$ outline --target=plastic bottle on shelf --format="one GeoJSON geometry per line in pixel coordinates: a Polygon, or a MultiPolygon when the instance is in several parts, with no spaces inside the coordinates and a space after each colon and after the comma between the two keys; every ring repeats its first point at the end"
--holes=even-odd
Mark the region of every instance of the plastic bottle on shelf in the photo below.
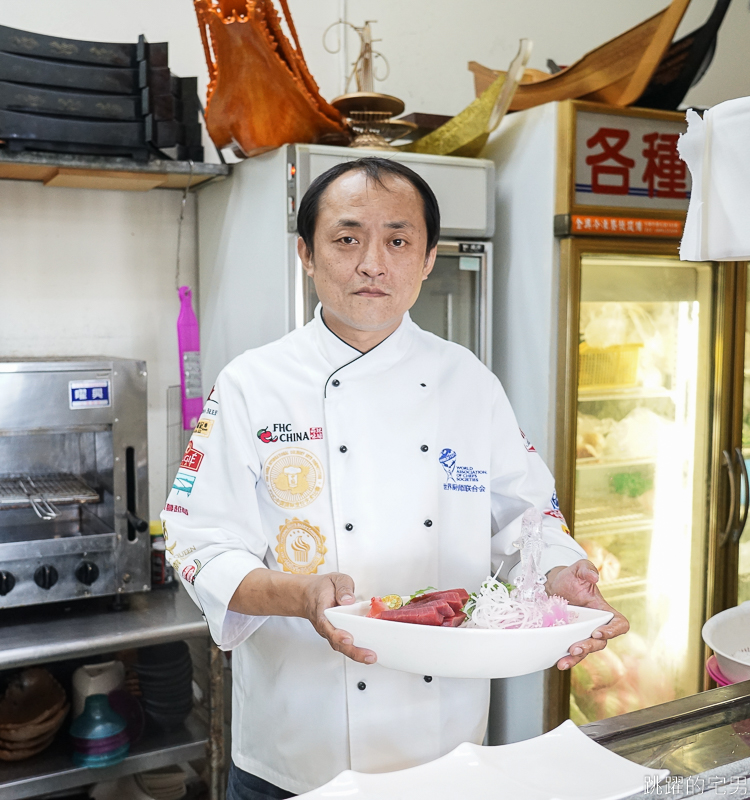
{"type": "Polygon", "coordinates": [[[152,520],[149,525],[151,544],[151,582],[154,589],[172,585],[175,583],[175,576],[173,568],[169,563],[166,556],[166,543],[164,537],[164,533],[162,524],[160,520],[152,520]]]}

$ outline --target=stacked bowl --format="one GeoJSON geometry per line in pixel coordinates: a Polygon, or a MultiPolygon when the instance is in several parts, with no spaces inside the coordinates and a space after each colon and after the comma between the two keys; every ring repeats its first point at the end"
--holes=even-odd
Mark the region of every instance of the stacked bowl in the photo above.
{"type": "Polygon", "coordinates": [[[140,648],[134,668],[138,675],[143,709],[152,720],[162,728],[168,730],[180,726],[192,711],[192,663],[188,646],[184,641],[170,643],[140,648]]]}
{"type": "Polygon", "coordinates": [[[106,694],[93,694],[86,698],[83,713],[75,719],[69,730],[74,749],[73,761],[77,766],[94,768],[110,766],[119,763],[127,756],[129,749],[129,739],[126,727],[126,721],[110,707],[106,694]]]}
{"type": "Polygon", "coordinates": [[[0,761],[19,761],[41,752],[51,744],[70,708],[64,690],[47,670],[40,668],[31,668],[23,671],[11,681],[0,705],[0,761]]]}
{"type": "Polygon", "coordinates": [[[181,800],[187,793],[185,772],[176,764],[159,769],[141,773],[135,776],[136,782],[141,789],[154,800],[181,800]]]}

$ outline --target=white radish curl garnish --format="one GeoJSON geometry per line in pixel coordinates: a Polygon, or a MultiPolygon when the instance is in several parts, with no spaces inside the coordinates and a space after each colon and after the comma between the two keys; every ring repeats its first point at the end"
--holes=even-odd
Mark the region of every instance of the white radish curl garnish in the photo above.
{"type": "Polygon", "coordinates": [[[539,567],[541,552],[544,545],[542,534],[542,514],[533,507],[524,514],[520,539],[513,544],[521,550],[521,568],[519,576],[515,580],[515,587],[510,589],[495,576],[489,576],[482,584],[478,592],[472,595],[464,608],[469,618],[462,627],[494,629],[516,629],[549,627],[567,624],[571,617],[566,600],[558,596],[548,596],[544,587],[546,577],[539,567]]]}

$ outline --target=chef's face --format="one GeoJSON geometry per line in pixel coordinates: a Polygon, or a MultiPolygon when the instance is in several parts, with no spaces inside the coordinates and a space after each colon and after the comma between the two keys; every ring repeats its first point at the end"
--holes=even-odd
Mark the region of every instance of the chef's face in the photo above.
{"type": "Polygon", "coordinates": [[[385,175],[382,185],[372,181],[361,171],[351,171],[336,179],[326,190],[320,199],[312,253],[300,237],[298,251],[307,274],[313,279],[326,322],[360,331],[384,331],[387,335],[398,326],[403,315],[416,301],[421,285],[432,269],[437,249],[427,250],[427,232],[421,195],[407,180],[385,175]]]}

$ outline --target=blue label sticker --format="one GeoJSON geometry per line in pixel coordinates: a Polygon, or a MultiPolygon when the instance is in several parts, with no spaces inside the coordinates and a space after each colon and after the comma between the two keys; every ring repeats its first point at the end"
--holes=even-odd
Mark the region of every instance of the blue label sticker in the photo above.
{"type": "Polygon", "coordinates": [[[184,492],[189,496],[191,493],[196,480],[196,476],[187,474],[182,471],[178,471],[174,479],[173,488],[179,492],[184,492]]]}
{"type": "Polygon", "coordinates": [[[111,407],[110,381],[107,379],[98,379],[96,380],[91,380],[69,381],[69,407],[72,409],[78,409],[94,407],[111,407]]]}

